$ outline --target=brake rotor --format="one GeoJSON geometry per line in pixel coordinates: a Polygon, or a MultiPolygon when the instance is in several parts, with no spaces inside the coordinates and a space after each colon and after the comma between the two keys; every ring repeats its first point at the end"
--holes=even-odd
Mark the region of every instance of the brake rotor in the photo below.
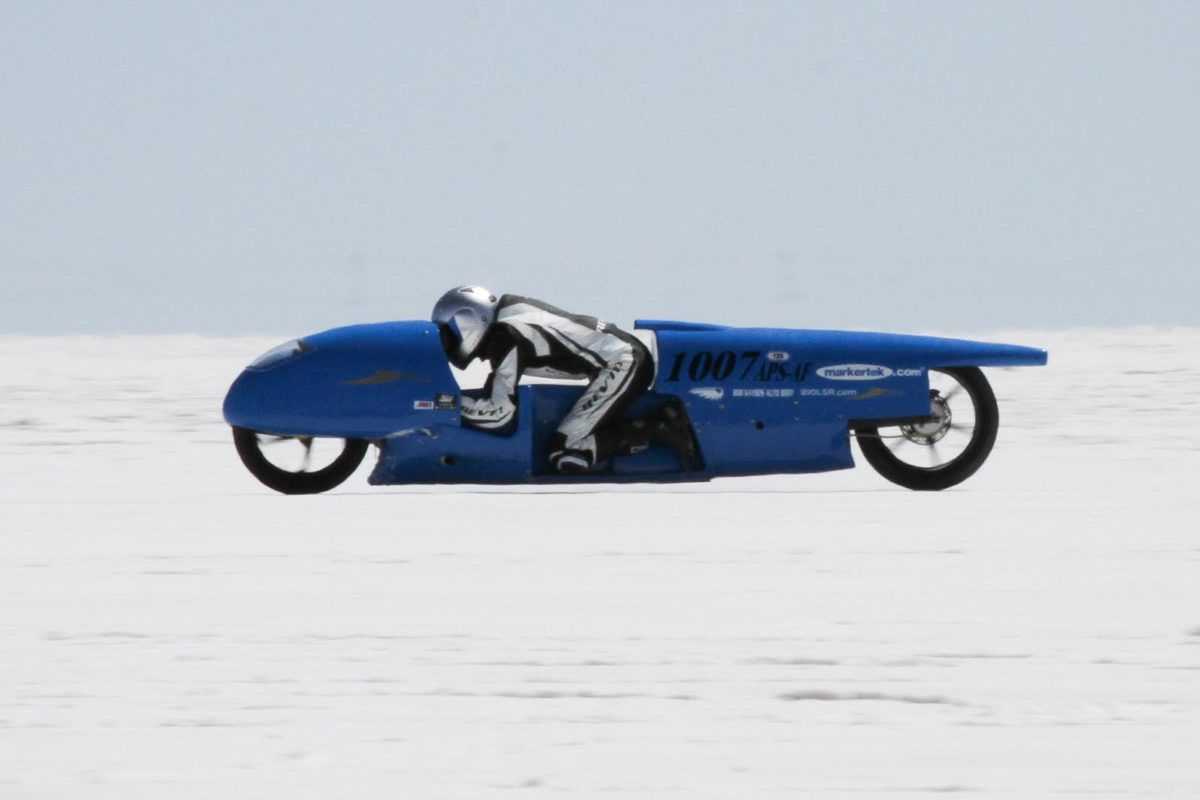
{"type": "Polygon", "coordinates": [[[941,441],[952,427],[952,414],[948,402],[938,390],[931,390],[931,401],[930,420],[914,424],[900,426],[901,434],[908,440],[914,443],[929,446],[941,441]]]}

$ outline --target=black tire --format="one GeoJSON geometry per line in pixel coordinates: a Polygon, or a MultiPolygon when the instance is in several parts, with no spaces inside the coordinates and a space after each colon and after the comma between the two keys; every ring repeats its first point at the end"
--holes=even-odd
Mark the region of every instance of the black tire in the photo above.
{"type": "Polygon", "coordinates": [[[896,426],[880,429],[859,424],[854,431],[862,453],[877,472],[889,481],[913,490],[928,491],[942,490],[957,485],[971,476],[981,467],[993,448],[999,425],[999,414],[994,392],[981,370],[975,367],[931,368],[931,380],[937,372],[962,389],[943,393],[931,388],[931,411],[945,416],[932,419],[928,424],[896,426]],[[953,432],[958,436],[966,435],[965,427],[952,423],[956,409],[968,412],[973,420],[968,439],[959,453],[940,462],[938,446],[942,438],[953,432]],[[906,460],[896,453],[904,447],[926,448],[908,452],[921,453],[929,465],[923,466],[906,460]],[[958,400],[951,409],[950,400],[958,400]]]}
{"type": "Polygon", "coordinates": [[[360,439],[345,439],[341,453],[329,463],[317,470],[309,471],[305,468],[295,471],[285,469],[271,462],[262,451],[264,439],[287,439],[296,437],[273,437],[245,428],[233,427],[233,438],[239,457],[248,470],[264,485],[276,491],[289,495],[322,493],[338,486],[351,476],[363,460],[368,448],[368,441],[360,439]]]}

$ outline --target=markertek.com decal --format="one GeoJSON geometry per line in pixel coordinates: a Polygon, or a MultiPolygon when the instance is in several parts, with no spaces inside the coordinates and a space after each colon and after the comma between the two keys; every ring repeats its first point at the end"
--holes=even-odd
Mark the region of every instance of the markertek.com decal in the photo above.
{"type": "Polygon", "coordinates": [[[827,380],[846,381],[866,381],[887,379],[894,374],[893,370],[883,366],[863,364],[841,364],[822,367],[815,370],[818,376],[827,380]]]}

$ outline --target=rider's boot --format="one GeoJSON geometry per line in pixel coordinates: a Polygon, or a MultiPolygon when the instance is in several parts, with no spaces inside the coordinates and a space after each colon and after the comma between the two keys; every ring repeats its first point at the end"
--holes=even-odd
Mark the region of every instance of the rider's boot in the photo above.
{"type": "Polygon", "coordinates": [[[668,403],[643,418],[625,421],[610,429],[596,433],[597,461],[602,461],[614,456],[627,455],[643,451],[653,444],[659,444],[673,451],[679,459],[682,471],[692,471],[698,467],[695,442],[690,426],[682,409],[677,403],[668,403]]]}
{"type": "Polygon", "coordinates": [[[639,419],[622,422],[616,426],[607,430],[600,431],[595,434],[597,463],[613,457],[638,453],[647,449],[652,442],[651,431],[645,420],[639,419]]]}
{"type": "Polygon", "coordinates": [[[660,407],[645,418],[650,430],[651,441],[671,449],[679,457],[682,471],[692,471],[698,468],[698,462],[696,444],[690,424],[682,407],[678,402],[673,400],[660,407]]]}
{"type": "Polygon", "coordinates": [[[552,467],[565,474],[580,474],[592,471],[613,457],[638,453],[647,449],[653,441],[650,427],[645,420],[625,421],[613,428],[597,432],[577,442],[569,449],[562,434],[556,433],[551,441],[549,459],[552,467]]]}

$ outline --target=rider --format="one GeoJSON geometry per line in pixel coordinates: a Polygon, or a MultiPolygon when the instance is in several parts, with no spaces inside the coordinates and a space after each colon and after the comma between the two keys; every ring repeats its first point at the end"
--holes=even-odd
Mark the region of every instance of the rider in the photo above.
{"type": "Polygon", "coordinates": [[[683,470],[695,469],[695,444],[680,407],[668,404],[644,419],[622,423],[622,413],[653,383],[654,365],[650,352],[637,338],[615,326],[592,317],[571,314],[537,300],[514,295],[498,297],[483,287],[466,285],[445,293],[433,308],[432,319],[439,327],[442,343],[451,362],[463,369],[477,357],[489,360],[492,370],[480,398],[463,397],[462,418],[464,425],[494,434],[509,435],[516,429],[517,384],[522,375],[589,379],[589,385],[560,423],[550,443],[549,463],[559,472],[582,473],[613,456],[638,452],[656,442],[671,448],[679,455],[683,470]]]}

